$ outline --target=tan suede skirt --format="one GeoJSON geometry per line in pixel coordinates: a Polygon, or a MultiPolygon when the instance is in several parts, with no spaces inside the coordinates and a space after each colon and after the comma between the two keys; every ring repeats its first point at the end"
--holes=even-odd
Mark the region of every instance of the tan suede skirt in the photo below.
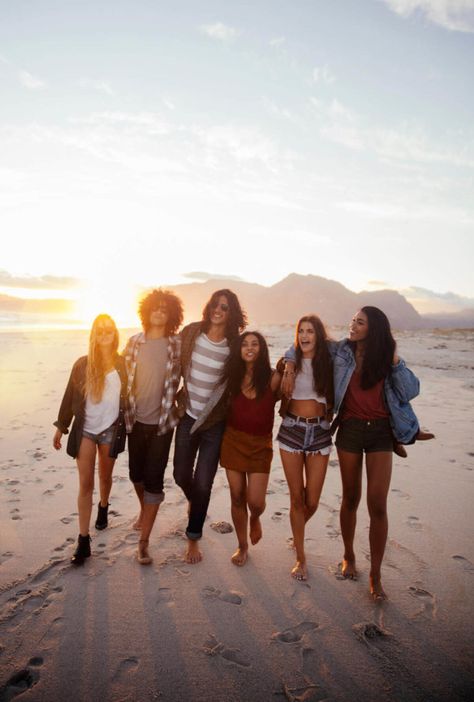
{"type": "Polygon", "coordinates": [[[272,441],[272,435],[258,436],[239,431],[233,428],[228,426],[225,431],[222,441],[220,459],[221,466],[228,469],[242,472],[255,473],[269,473],[273,456],[272,441]]]}

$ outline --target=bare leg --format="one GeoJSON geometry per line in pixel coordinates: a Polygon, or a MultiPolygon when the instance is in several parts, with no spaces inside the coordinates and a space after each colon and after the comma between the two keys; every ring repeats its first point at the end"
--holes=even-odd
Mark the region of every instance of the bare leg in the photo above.
{"type": "Polygon", "coordinates": [[[115,462],[115,458],[110,458],[109,454],[110,446],[109,444],[103,444],[98,446],[99,470],[100,503],[102,507],[107,507],[112,486],[112,474],[115,462]]]}
{"type": "Polygon", "coordinates": [[[148,551],[149,538],[157,515],[160,504],[154,504],[144,503],[143,505],[141,523],[141,531],[137,555],[137,559],[141,565],[147,565],[152,563],[152,559],[148,551]]]}
{"type": "Polygon", "coordinates": [[[338,449],[338,455],[340,466],[343,492],[340,513],[340,523],[342,536],[344,544],[344,553],[342,565],[342,573],[344,577],[353,579],[357,578],[356,561],[353,547],[357,516],[357,510],[361,496],[362,472],[362,453],[353,453],[338,449]]]}
{"type": "Polygon", "coordinates": [[[280,453],[284,470],[290,493],[290,520],[293,536],[293,540],[296,553],[296,562],[291,571],[291,576],[298,580],[307,580],[307,575],[306,558],[304,548],[305,520],[305,492],[303,476],[304,457],[302,453],[294,453],[280,449],[280,453]]]}
{"type": "Polygon", "coordinates": [[[319,453],[312,455],[305,456],[305,472],[306,478],[304,511],[305,523],[314,515],[318,507],[321,494],[326,474],[329,459],[329,455],[322,455],[319,453]]]}
{"type": "Polygon", "coordinates": [[[269,474],[263,473],[249,473],[247,476],[247,502],[250,513],[250,540],[253,545],[257,544],[261,540],[263,533],[260,518],[264,511],[266,504],[265,500],[269,477],[269,474]]]}
{"type": "Polygon", "coordinates": [[[388,531],[387,500],[391,477],[392,465],[392,452],[374,452],[366,454],[367,482],[367,501],[370,518],[369,539],[371,556],[370,585],[370,591],[373,599],[385,599],[386,595],[383,589],[381,581],[381,566],[385,549],[388,531]]]}
{"type": "Polygon", "coordinates": [[[83,437],[80,446],[78,455],[76,459],[79,476],[79,491],[77,501],[79,516],[79,531],[82,536],[88,536],[92,506],[92,497],[94,485],[94,473],[96,454],[96,444],[90,439],[83,437]]]}
{"type": "Polygon", "coordinates": [[[142,524],[143,515],[144,507],[144,488],[143,483],[133,483],[135,491],[137,495],[140,505],[140,510],[139,514],[137,518],[133,524],[133,530],[141,530],[142,524]]]}
{"type": "Polygon", "coordinates": [[[247,560],[248,550],[247,532],[248,524],[247,502],[246,473],[234,470],[226,469],[226,473],[229,485],[231,498],[231,513],[232,519],[236,532],[238,543],[238,548],[231,557],[232,562],[236,565],[243,566],[247,560]]]}

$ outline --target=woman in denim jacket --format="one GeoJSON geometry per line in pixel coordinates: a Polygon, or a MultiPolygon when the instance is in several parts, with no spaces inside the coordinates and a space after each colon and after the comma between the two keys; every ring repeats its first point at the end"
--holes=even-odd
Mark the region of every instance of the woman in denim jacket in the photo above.
{"type": "MultiPolygon", "coordinates": [[[[361,498],[363,457],[364,451],[367,476],[367,501],[370,520],[369,537],[371,557],[370,592],[374,600],[387,598],[381,583],[381,567],[388,533],[387,498],[390,484],[392,464],[393,437],[400,443],[413,443],[419,435],[419,423],[409,401],[419,394],[419,381],[399,357],[386,315],[376,307],[366,306],[357,312],[350,324],[348,339],[329,343],[334,366],[334,408],[337,415],[333,423],[333,431],[338,427],[336,442],[340,466],[343,490],[340,519],[344,548],[342,571],[343,577],[357,579],[356,561],[353,546],[358,506],[361,498]]],[[[290,361],[290,353],[285,357],[290,361]]]]}

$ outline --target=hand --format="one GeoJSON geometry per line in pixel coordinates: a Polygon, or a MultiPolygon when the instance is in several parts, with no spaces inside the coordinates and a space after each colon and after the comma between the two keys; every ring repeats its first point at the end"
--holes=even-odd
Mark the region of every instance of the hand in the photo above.
{"type": "Polygon", "coordinates": [[[58,429],[57,429],[53,437],[53,446],[56,450],[60,450],[62,446],[61,442],[62,432],[58,429]]]}
{"type": "Polygon", "coordinates": [[[281,393],[289,399],[291,399],[294,388],[295,377],[295,373],[294,369],[295,365],[291,362],[287,362],[285,368],[282,379],[280,389],[281,389],[281,393]]]}

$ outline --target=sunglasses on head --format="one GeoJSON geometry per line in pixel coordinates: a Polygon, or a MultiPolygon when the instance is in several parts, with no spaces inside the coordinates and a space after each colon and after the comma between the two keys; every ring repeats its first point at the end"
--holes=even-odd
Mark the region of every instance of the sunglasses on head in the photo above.
{"type": "Polygon", "coordinates": [[[229,305],[226,303],[215,302],[211,304],[211,308],[214,309],[218,309],[220,308],[223,312],[227,312],[229,309],[229,305]]]}

